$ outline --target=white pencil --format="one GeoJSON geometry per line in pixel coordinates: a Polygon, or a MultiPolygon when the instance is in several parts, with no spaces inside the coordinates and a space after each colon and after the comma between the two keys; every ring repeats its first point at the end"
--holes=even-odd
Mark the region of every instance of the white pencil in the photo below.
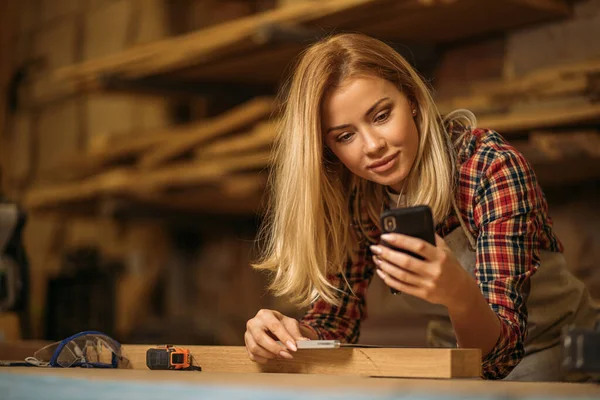
{"type": "MultiPolygon", "coordinates": [[[[332,349],[339,348],[341,344],[339,340],[299,340],[295,342],[298,349],[332,349]]],[[[283,345],[279,340],[277,343],[283,346],[283,345]]]]}

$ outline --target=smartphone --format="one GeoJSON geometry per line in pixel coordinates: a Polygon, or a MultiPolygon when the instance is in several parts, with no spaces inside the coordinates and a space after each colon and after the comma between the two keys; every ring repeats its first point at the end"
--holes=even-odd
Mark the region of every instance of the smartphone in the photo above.
{"type": "MultiPolygon", "coordinates": [[[[435,246],[435,229],[431,210],[429,206],[425,205],[386,210],[382,213],[380,219],[382,233],[398,233],[422,239],[435,246]]],[[[405,253],[422,260],[422,257],[409,251],[398,248],[381,241],[381,245],[405,253]]],[[[397,290],[390,288],[392,294],[399,294],[397,290]]]]}

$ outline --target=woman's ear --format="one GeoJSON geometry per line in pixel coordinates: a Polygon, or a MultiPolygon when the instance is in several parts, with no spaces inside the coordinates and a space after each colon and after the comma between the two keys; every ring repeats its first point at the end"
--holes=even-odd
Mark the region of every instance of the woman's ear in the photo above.
{"type": "Polygon", "coordinates": [[[413,99],[411,99],[410,102],[411,114],[413,117],[413,118],[417,116],[418,114],[418,103],[413,99]]]}

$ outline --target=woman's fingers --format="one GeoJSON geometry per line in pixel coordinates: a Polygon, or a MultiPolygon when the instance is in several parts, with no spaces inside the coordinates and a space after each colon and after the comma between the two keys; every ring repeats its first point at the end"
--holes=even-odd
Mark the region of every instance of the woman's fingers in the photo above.
{"type": "Polygon", "coordinates": [[[245,341],[246,347],[249,357],[251,360],[262,364],[266,363],[270,359],[277,357],[275,355],[269,352],[257,344],[251,334],[247,331],[245,335],[245,341]]]}
{"type": "MultiPolygon", "coordinates": [[[[426,260],[435,260],[436,256],[436,247],[422,239],[405,235],[393,233],[389,233],[381,235],[381,240],[386,243],[397,248],[409,251],[422,257],[426,260]]],[[[380,248],[385,246],[376,246],[380,248]]]]}
{"type": "Polygon", "coordinates": [[[412,286],[419,286],[422,282],[422,278],[418,275],[403,267],[398,266],[390,263],[375,256],[374,255],[373,259],[378,268],[382,270],[385,274],[390,276],[396,280],[412,286]]]}
{"type": "Polygon", "coordinates": [[[426,275],[427,270],[427,266],[425,262],[405,253],[384,247],[385,246],[371,246],[371,251],[375,254],[374,261],[376,257],[383,262],[387,262],[419,276],[426,275]]]}
{"type": "MultiPolygon", "coordinates": [[[[271,333],[275,335],[278,340],[289,350],[294,351],[298,351],[295,343],[296,339],[286,328],[283,323],[281,319],[288,318],[281,315],[282,314],[277,315],[273,313],[264,313],[260,317],[264,325],[271,333]]],[[[278,346],[278,343],[273,342],[278,346]]]]}
{"type": "Polygon", "coordinates": [[[383,280],[386,285],[403,293],[419,297],[420,290],[418,287],[404,283],[392,277],[381,270],[377,269],[376,271],[379,277],[383,280]]]}

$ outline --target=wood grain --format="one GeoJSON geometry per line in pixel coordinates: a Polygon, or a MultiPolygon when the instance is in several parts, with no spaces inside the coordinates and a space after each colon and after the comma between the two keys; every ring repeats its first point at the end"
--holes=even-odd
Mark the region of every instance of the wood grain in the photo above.
{"type": "Polygon", "coordinates": [[[192,150],[196,146],[222,135],[244,128],[268,117],[273,111],[273,100],[270,98],[263,98],[259,97],[251,100],[243,105],[221,115],[205,127],[190,135],[185,137],[173,137],[170,141],[150,152],[143,155],[141,159],[138,163],[141,168],[152,168],[171,160],[176,157],[192,150]]]}
{"type": "MultiPolygon", "coordinates": [[[[244,346],[186,346],[192,353],[197,363],[205,372],[268,373],[288,373],[373,376],[379,377],[430,378],[478,378],[481,374],[481,352],[477,349],[441,349],[419,348],[346,348],[322,350],[300,350],[294,353],[294,360],[276,359],[263,366],[250,360],[244,346]]],[[[124,352],[134,369],[146,369],[145,355],[149,345],[124,345],[124,352]]]]}
{"type": "Polygon", "coordinates": [[[407,41],[432,42],[445,42],[493,31],[503,30],[544,20],[568,16],[570,7],[566,0],[499,0],[491,3],[474,0],[424,2],[413,0],[331,0],[318,2],[300,2],[206,28],[192,33],[163,40],[141,46],[116,54],[58,70],[55,77],[76,83],[82,89],[98,89],[104,85],[102,78],[113,75],[132,80],[152,76],[168,76],[172,80],[175,74],[181,71],[194,72],[195,79],[216,79],[220,81],[253,81],[258,76],[272,82],[279,80],[283,69],[306,43],[288,41],[284,47],[276,40],[270,42],[261,37],[261,32],[268,26],[295,26],[315,30],[314,39],[329,32],[358,31],[375,37],[407,41]],[[274,49],[279,56],[272,53],[267,64],[264,57],[248,57],[248,54],[265,54],[274,49]]]}

